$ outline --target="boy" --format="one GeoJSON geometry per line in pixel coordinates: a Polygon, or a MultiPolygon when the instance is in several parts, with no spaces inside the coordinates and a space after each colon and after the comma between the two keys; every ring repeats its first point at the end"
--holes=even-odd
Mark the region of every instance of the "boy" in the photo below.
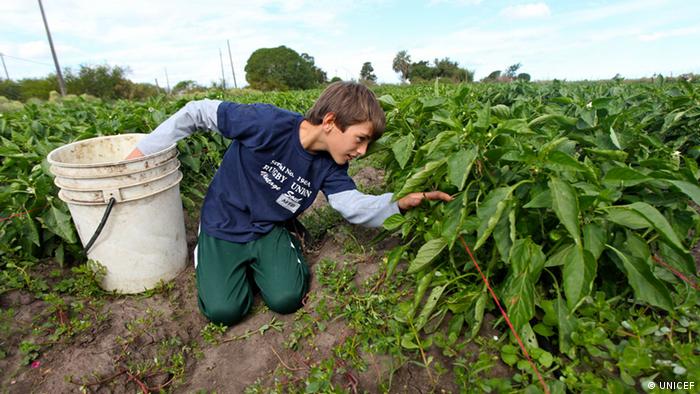
{"type": "Polygon", "coordinates": [[[259,288],[263,299],[272,311],[285,314],[297,311],[308,289],[309,271],[298,242],[281,224],[295,218],[311,205],[319,190],[324,192],[330,205],[352,223],[378,228],[391,215],[419,205],[423,199],[450,201],[452,197],[442,192],[412,193],[393,203],[391,193],[373,196],[360,193],[347,173],[349,161],[365,153],[370,142],[380,137],[385,127],[385,116],[373,93],[363,85],[338,81],[328,86],[305,116],[265,104],[246,105],[215,100],[192,101],[143,138],[127,159],[136,158],[159,151],[200,129],[216,130],[232,141],[210,185],[202,207],[198,244],[195,250],[195,261],[199,308],[210,321],[230,325],[237,323],[248,313],[253,300],[253,285],[259,288]]]}

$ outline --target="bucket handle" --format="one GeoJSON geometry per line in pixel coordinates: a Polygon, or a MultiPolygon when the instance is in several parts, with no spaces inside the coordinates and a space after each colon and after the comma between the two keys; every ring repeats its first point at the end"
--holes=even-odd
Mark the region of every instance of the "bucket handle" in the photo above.
{"type": "Polygon", "coordinates": [[[116,201],[115,197],[110,197],[107,207],[99,224],[91,238],[84,248],[84,252],[87,254],[89,250],[92,246],[97,238],[101,233],[106,222],[116,201]]]}

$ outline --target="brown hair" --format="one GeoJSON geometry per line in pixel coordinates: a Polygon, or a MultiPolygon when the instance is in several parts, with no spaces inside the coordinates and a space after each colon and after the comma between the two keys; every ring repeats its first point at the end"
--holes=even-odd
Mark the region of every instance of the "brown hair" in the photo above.
{"type": "Polygon", "coordinates": [[[323,91],[312,107],[306,114],[305,119],[315,125],[321,124],[325,115],[329,113],[335,114],[335,123],[343,132],[350,126],[368,121],[372,122],[372,138],[376,140],[383,134],[385,127],[385,115],[373,92],[365,86],[357,83],[339,81],[331,84],[323,91]]]}

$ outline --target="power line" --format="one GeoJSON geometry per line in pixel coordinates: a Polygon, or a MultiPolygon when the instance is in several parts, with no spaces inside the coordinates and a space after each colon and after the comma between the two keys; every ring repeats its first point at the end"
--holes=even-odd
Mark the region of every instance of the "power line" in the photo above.
{"type": "Polygon", "coordinates": [[[9,58],[11,58],[17,60],[33,63],[48,66],[50,67],[54,66],[52,64],[44,63],[28,59],[21,58],[19,57],[13,56],[3,53],[3,56],[9,58]]]}

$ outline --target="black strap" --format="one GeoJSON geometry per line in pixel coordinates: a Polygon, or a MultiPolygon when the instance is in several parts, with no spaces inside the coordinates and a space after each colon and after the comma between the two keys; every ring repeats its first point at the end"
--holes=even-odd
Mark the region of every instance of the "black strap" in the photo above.
{"type": "Polygon", "coordinates": [[[111,197],[108,203],[107,207],[99,224],[93,235],[89,241],[84,248],[84,252],[87,254],[89,250],[92,246],[99,235],[102,231],[105,224],[107,220],[116,201],[115,197],[111,197]]]}

